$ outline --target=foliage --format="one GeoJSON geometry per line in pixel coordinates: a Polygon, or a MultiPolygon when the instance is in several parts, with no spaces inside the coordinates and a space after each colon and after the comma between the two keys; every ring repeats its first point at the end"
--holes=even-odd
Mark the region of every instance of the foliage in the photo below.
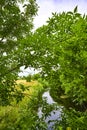
{"type": "Polygon", "coordinates": [[[42,84],[44,88],[50,87],[49,86],[49,85],[47,80],[42,78],[40,74],[41,73],[37,73],[37,74],[30,75],[30,74],[27,76],[22,77],[23,80],[24,78],[27,82],[36,81],[37,81],[42,84]]]}
{"type": "Polygon", "coordinates": [[[45,25],[36,30],[36,31],[32,37],[32,40],[29,41],[31,41],[34,53],[32,55],[37,58],[35,59],[36,63],[35,67],[37,67],[41,69],[42,71],[42,76],[44,76],[44,78],[48,79],[52,87],[52,91],[54,91],[55,88],[57,93],[58,90],[61,89],[63,93],[64,94],[70,97],[75,104],[80,104],[80,105],[87,101],[87,54],[87,16],[83,16],[77,12],[77,6],[74,10],[74,12],[64,12],[60,14],[54,13],[53,14],[52,18],[49,18],[48,22],[47,20],[47,25],[45,25]]]}
{"type": "Polygon", "coordinates": [[[86,130],[86,125],[85,121],[87,117],[85,116],[86,112],[82,112],[87,109],[87,17],[86,15],[82,16],[83,15],[79,14],[76,7],[73,12],[64,12],[60,14],[54,13],[53,13],[52,18],[49,18],[48,22],[47,20],[47,25],[41,26],[43,27],[38,28],[32,37],[32,40],[28,38],[32,45],[33,54],[32,55],[35,60],[34,59],[35,62],[34,67],[39,68],[41,71],[42,77],[46,79],[49,83],[51,87],[51,91],[56,99],[63,95],[67,96],[69,99],[71,104],[68,108],[72,107],[77,110],[75,110],[67,111],[62,114],[66,114],[61,118],[63,119],[60,124],[58,124],[60,122],[58,120],[57,125],[57,129],[59,125],[60,127],[59,129],[64,129],[68,128],[73,129],[82,129],[86,130]],[[75,104],[74,105],[74,106],[71,105],[75,104]],[[81,112],[78,111],[83,111],[81,112]]]}
{"type": "Polygon", "coordinates": [[[30,82],[32,78],[31,74],[30,76],[29,74],[26,78],[25,76],[26,81],[30,82]]]}
{"type": "MultiPolygon", "coordinates": [[[[26,95],[23,99],[22,97],[22,101],[20,101],[17,105],[15,102],[17,100],[13,100],[15,101],[13,102],[11,102],[11,106],[7,105],[9,106],[0,106],[0,129],[3,130],[26,130],[24,129],[29,130],[36,130],[36,127],[42,127],[41,123],[40,125],[39,122],[40,120],[37,114],[38,109],[38,105],[39,105],[41,101],[42,103],[41,98],[39,92],[41,92],[43,90],[43,86],[40,83],[36,82],[36,84],[31,82],[33,84],[30,86],[26,86],[26,85],[25,83],[25,87],[28,87],[29,89],[27,92],[25,89],[24,94],[26,95]]],[[[43,127],[44,129],[44,126],[43,127]]]]}
{"type": "MultiPolygon", "coordinates": [[[[33,27],[33,19],[36,14],[37,10],[37,5],[35,0],[14,0],[16,1],[10,0],[2,0],[4,1],[0,1],[0,105],[6,105],[10,103],[10,100],[8,99],[12,99],[13,96],[12,96],[11,92],[16,92],[15,88],[15,84],[14,82],[17,78],[18,73],[20,66],[24,65],[24,52],[23,54],[20,52],[24,50],[21,50],[21,46],[23,46],[23,44],[19,41],[21,40],[27,36],[30,36],[31,32],[31,30],[33,27]]],[[[26,49],[27,51],[27,48],[26,49]]]]}
{"type": "MultiPolygon", "coordinates": [[[[62,94],[69,97],[70,101],[76,105],[74,106],[80,106],[84,112],[80,112],[75,110],[70,110],[69,106],[70,113],[66,111],[62,115],[62,121],[58,121],[56,125],[55,129],[59,127],[59,129],[69,129],[73,127],[75,129],[85,129],[85,121],[87,117],[86,115],[87,103],[87,16],[79,14],[76,7],[73,12],[64,12],[60,14],[53,13],[51,18],[47,21],[47,25],[45,25],[37,29],[35,33],[31,33],[33,17],[36,15],[37,10],[37,6],[34,0],[29,0],[27,5],[24,0],[18,0],[14,1],[10,0],[4,0],[0,5],[1,6],[0,11],[1,15],[0,16],[1,23],[0,24],[1,28],[0,35],[0,49],[1,53],[0,58],[0,82],[0,105],[6,105],[12,103],[13,95],[17,99],[16,101],[22,100],[24,89],[20,84],[20,90],[16,89],[15,81],[16,81],[20,66],[29,67],[27,66],[33,67],[41,70],[40,74],[44,80],[39,78],[38,81],[40,80],[44,85],[51,85],[51,94],[53,91],[53,96],[54,94],[57,100],[62,94]],[[25,10],[21,11],[18,5],[20,2],[25,10]]],[[[25,104],[20,105],[20,109],[12,113],[13,110],[11,109],[11,115],[9,115],[8,112],[4,116],[2,115],[0,119],[2,123],[1,123],[0,127],[4,129],[10,129],[10,130],[14,129],[23,130],[28,129],[32,130],[40,129],[44,130],[48,127],[44,121],[45,117],[48,116],[53,107],[49,106],[46,102],[41,102],[43,107],[42,109],[44,114],[40,120],[37,114],[37,110],[39,103],[41,89],[39,89],[39,93],[32,97],[30,102],[25,103],[28,99],[23,101],[25,104]],[[17,115],[15,118],[14,114],[17,115]],[[12,115],[14,119],[11,118],[12,115]]],[[[35,93],[38,89],[34,91],[35,93]]]]}
{"type": "Polygon", "coordinates": [[[87,112],[79,112],[78,110],[78,112],[74,109],[72,109],[72,108],[68,110],[64,108],[63,110],[63,114],[62,112],[61,117],[62,117],[60,121],[57,121],[54,127],[55,129],[60,128],[57,126],[61,126],[63,130],[65,130],[67,127],[67,129],[70,128],[70,130],[84,130],[82,129],[86,130],[87,128],[86,129],[87,125],[85,122],[87,121],[87,112]]]}
{"type": "Polygon", "coordinates": [[[26,79],[28,81],[34,80],[38,80],[40,78],[40,74],[38,73],[36,74],[32,74],[34,75],[29,74],[28,76],[24,76],[23,79],[26,79]]]}
{"type": "Polygon", "coordinates": [[[32,75],[32,80],[37,80],[41,77],[39,73],[32,75]]]}

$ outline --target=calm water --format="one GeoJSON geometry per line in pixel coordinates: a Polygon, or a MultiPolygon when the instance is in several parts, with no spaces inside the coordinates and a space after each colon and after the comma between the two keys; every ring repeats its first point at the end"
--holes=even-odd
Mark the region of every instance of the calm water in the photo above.
{"type": "MultiPolygon", "coordinates": [[[[47,130],[53,130],[52,126],[55,124],[55,120],[61,120],[61,112],[63,107],[62,106],[58,106],[57,104],[57,108],[59,109],[55,110],[55,109],[50,112],[50,116],[47,116],[46,120],[45,118],[45,122],[49,125],[48,126],[47,130]],[[48,123],[51,119],[52,122],[48,123]]],[[[46,99],[47,104],[52,105],[56,104],[56,102],[54,102],[54,101],[50,95],[49,90],[45,92],[44,92],[42,96],[42,99],[45,100],[46,99]]],[[[43,112],[42,113],[42,108],[41,106],[38,110],[39,119],[40,117],[41,119],[43,112]]]]}

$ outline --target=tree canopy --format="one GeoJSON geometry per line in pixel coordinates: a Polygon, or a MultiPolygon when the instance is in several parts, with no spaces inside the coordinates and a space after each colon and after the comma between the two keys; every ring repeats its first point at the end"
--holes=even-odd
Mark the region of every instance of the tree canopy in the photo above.
{"type": "MultiPolygon", "coordinates": [[[[34,76],[33,79],[37,79],[38,77],[46,79],[42,81],[43,85],[49,85],[51,89],[50,88],[50,92],[53,98],[57,101],[63,96],[68,97],[69,101],[74,104],[75,109],[78,105],[81,111],[75,111],[71,106],[69,113],[67,110],[63,113],[63,119],[61,115],[62,120],[58,120],[57,124],[57,128],[62,129],[61,124],[65,130],[67,126],[71,126],[66,129],[71,127],[77,129],[81,128],[82,130],[86,128],[86,124],[84,122],[87,118],[87,77],[87,17],[85,14],[84,16],[78,13],[77,6],[73,12],[65,12],[57,14],[58,13],[52,13],[52,17],[48,19],[47,24],[39,28],[34,32],[32,32],[33,24],[33,19],[37,12],[38,8],[35,0],[3,0],[0,4],[0,45],[0,106],[5,105],[9,105],[10,107],[10,102],[16,98],[16,103],[22,99],[23,95],[22,93],[25,89],[23,85],[19,85],[17,90],[16,81],[18,77],[18,73],[21,66],[25,66],[25,68],[32,67],[36,69],[40,69],[40,73],[34,76]]],[[[39,88],[38,91],[36,89],[37,96],[38,97],[34,96],[32,102],[25,104],[25,108],[23,107],[20,115],[22,116],[17,119],[16,126],[14,124],[15,120],[12,121],[12,127],[9,127],[8,120],[6,120],[6,124],[5,128],[15,129],[15,128],[22,129],[37,129],[35,128],[48,129],[44,124],[45,119],[47,119],[43,117],[49,115],[49,105],[42,101],[38,102],[41,95],[39,88]],[[42,110],[43,108],[43,114],[42,119],[38,117],[37,112],[39,105],[42,110]],[[42,105],[38,104],[41,103],[42,105]],[[35,109],[36,106],[36,111],[35,109]]],[[[25,79],[30,80],[31,76],[30,75],[25,79]]],[[[3,115],[1,119],[3,125],[0,127],[3,127],[4,123],[3,124],[3,115]]],[[[4,113],[4,119],[6,116],[4,113]]]]}
{"type": "Polygon", "coordinates": [[[2,92],[0,99],[2,103],[2,99],[7,102],[7,100],[11,95],[12,97],[11,92],[14,91],[14,86],[13,82],[16,78],[20,67],[21,66],[25,65],[25,67],[31,66],[32,67],[41,69],[41,73],[43,77],[47,79],[52,87],[51,88],[55,94],[56,98],[58,97],[58,91],[60,90],[66,95],[76,104],[82,104],[87,101],[87,87],[86,89],[87,83],[87,29],[87,17],[86,15],[82,16],[83,15],[79,14],[76,7],[73,12],[65,12],[57,14],[58,13],[53,13],[51,18],[48,19],[47,24],[39,28],[33,33],[31,33],[33,16],[35,16],[37,11],[37,6],[34,0],[27,1],[30,3],[24,5],[24,1],[9,1],[9,2],[5,0],[1,5],[1,39],[0,38],[1,43],[0,47],[1,47],[0,65],[1,71],[0,69],[1,75],[0,73],[1,85],[0,92],[2,92]],[[23,7],[24,11],[21,11],[18,5],[20,2],[23,7]]]}
{"type": "Polygon", "coordinates": [[[38,7],[35,0],[14,0],[2,0],[4,1],[0,1],[0,104],[8,104],[8,99],[11,99],[12,94],[10,93],[15,91],[14,84],[14,82],[18,74],[18,73],[20,66],[22,66],[24,62],[22,61],[23,59],[23,56],[24,54],[21,55],[21,46],[23,46],[21,42],[19,41],[28,36],[30,36],[32,28],[33,28],[33,19],[37,12],[38,8],[38,7]],[[20,56],[21,58],[22,58],[20,61],[20,56]],[[20,55],[19,57],[19,53],[20,55]]]}
{"type": "Polygon", "coordinates": [[[76,105],[80,104],[80,105],[87,101],[87,17],[85,14],[84,16],[78,13],[77,8],[78,7],[76,7],[73,12],[65,12],[57,14],[58,13],[53,13],[51,18],[47,21],[47,25],[43,25],[42,27],[38,28],[32,37],[32,40],[30,40],[33,49],[33,57],[35,57],[35,63],[36,61],[35,67],[40,68],[41,70],[42,76],[43,76],[48,79],[52,87],[52,91],[57,98],[58,96],[58,91],[61,90],[62,90],[63,94],[67,95],[76,105]]]}

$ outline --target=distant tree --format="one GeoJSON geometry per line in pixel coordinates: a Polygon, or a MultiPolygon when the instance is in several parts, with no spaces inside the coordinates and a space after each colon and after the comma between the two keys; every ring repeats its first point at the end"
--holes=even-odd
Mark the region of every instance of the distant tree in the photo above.
{"type": "MultiPolygon", "coordinates": [[[[12,99],[12,92],[14,92],[16,91],[14,85],[14,81],[16,80],[20,66],[24,65],[24,60],[25,53],[22,53],[24,46],[21,41],[22,41],[22,39],[26,38],[26,37],[31,35],[31,30],[33,27],[33,19],[37,12],[37,10],[38,8],[35,0],[4,0],[0,1],[0,105],[4,105],[9,104],[10,99],[12,99]]],[[[26,50],[27,52],[27,47],[26,50]]]]}
{"type": "Polygon", "coordinates": [[[32,80],[38,80],[40,78],[40,74],[38,72],[37,74],[33,74],[32,76],[32,80]]]}
{"type": "Polygon", "coordinates": [[[32,79],[32,75],[29,74],[26,78],[25,76],[25,80],[28,82],[30,82],[32,79]]]}

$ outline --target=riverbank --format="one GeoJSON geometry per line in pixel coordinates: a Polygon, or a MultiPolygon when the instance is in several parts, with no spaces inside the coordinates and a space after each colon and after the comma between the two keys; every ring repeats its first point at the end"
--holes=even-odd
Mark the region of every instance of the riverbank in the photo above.
{"type": "MultiPolygon", "coordinates": [[[[82,129],[86,130],[87,126],[85,122],[87,121],[87,111],[85,112],[76,111],[76,110],[70,107],[68,110],[64,105],[63,103],[61,106],[60,102],[54,100],[50,94],[51,94],[50,88],[46,87],[46,83],[43,84],[43,83],[36,81],[27,82],[26,80],[19,80],[21,81],[17,81],[17,89],[21,90],[20,89],[19,85],[24,85],[21,87],[25,86],[25,91],[23,91],[24,97],[17,105],[15,101],[13,102],[12,102],[10,106],[0,106],[0,129],[3,130],[42,130],[84,130],[82,129]]],[[[63,97],[62,100],[63,100],[67,99],[63,97]]]]}
{"type": "Polygon", "coordinates": [[[24,85],[25,89],[23,92],[24,97],[23,97],[21,101],[18,102],[20,103],[16,103],[15,99],[11,104],[12,105],[4,106],[0,106],[0,129],[3,130],[27,130],[27,129],[31,130],[37,125],[35,124],[37,119],[38,119],[37,116],[38,103],[39,99],[38,94],[39,92],[43,91],[43,85],[37,81],[34,81],[28,82],[24,80],[18,80],[17,82],[17,86],[16,86],[19,91],[20,89],[20,85],[23,85],[22,88],[24,85]]]}

